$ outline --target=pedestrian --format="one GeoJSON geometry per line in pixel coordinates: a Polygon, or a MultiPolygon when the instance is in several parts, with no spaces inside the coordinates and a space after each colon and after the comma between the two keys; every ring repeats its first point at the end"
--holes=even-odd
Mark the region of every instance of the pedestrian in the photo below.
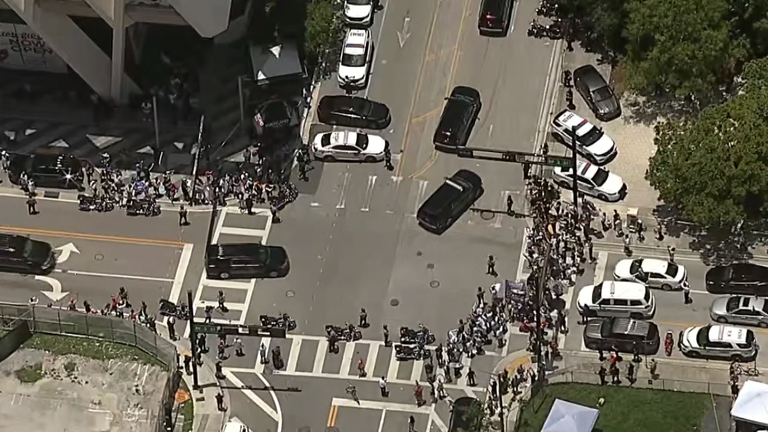
{"type": "Polygon", "coordinates": [[[660,226],[655,227],[654,230],[655,237],[657,241],[663,241],[664,239],[663,229],[662,226],[658,225],[660,226]]]}
{"type": "Polygon", "coordinates": [[[618,367],[614,362],[610,367],[611,383],[615,385],[617,385],[621,383],[620,378],[620,372],[618,367]]]}
{"type": "Polygon", "coordinates": [[[259,352],[260,362],[263,366],[264,365],[268,364],[269,360],[267,356],[267,349],[266,345],[262,342],[259,348],[259,352]]]}
{"type": "Polygon", "coordinates": [[[365,365],[365,360],[361,357],[359,360],[357,365],[358,373],[359,378],[363,378],[366,377],[367,373],[365,369],[366,363],[365,365]]]}
{"type": "Polygon", "coordinates": [[[668,245],[667,246],[668,256],[670,264],[671,263],[675,263],[675,247],[668,245]]]}
{"type": "Polygon", "coordinates": [[[630,383],[634,383],[635,381],[635,366],[633,363],[629,363],[628,367],[627,368],[627,373],[626,375],[627,379],[630,383]]]}
{"type": "Polygon", "coordinates": [[[613,218],[613,228],[617,235],[618,236],[622,236],[622,219],[619,213],[618,214],[618,210],[614,209],[613,218]]]}
{"type": "Polygon", "coordinates": [[[385,168],[389,171],[393,171],[394,167],[392,163],[392,156],[391,151],[388,146],[387,146],[384,151],[384,156],[385,168]]]}
{"type": "Polygon", "coordinates": [[[271,207],[270,205],[270,210],[272,217],[272,222],[275,223],[281,223],[281,219],[279,216],[279,212],[273,204],[271,207]]]}
{"type": "Polygon", "coordinates": [[[187,210],[184,205],[181,205],[179,209],[179,226],[185,226],[189,225],[188,217],[188,213],[187,210]]]}
{"type": "Polygon", "coordinates": [[[602,229],[604,232],[609,230],[610,226],[608,224],[607,214],[604,212],[602,212],[601,215],[601,223],[602,229]]]}
{"type": "Polygon", "coordinates": [[[599,377],[600,381],[600,385],[603,386],[606,384],[606,370],[604,366],[605,365],[601,365],[598,372],[597,373],[599,377]]]}
{"type": "Polygon", "coordinates": [[[484,291],[482,287],[478,287],[476,295],[478,306],[484,304],[484,291]]]}
{"type": "Polygon", "coordinates": [[[34,193],[29,193],[27,201],[26,200],[29,215],[34,215],[38,214],[36,207],[37,202],[33,194],[34,193]]]}
{"type": "Polygon", "coordinates": [[[507,214],[511,216],[514,215],[513,204],[514,204],[513,199],[511,195],[507,195],[506,200],[506,208],[507,214]]]}
{"type": "Polygon", "coordinates": [[[593,252],[593,244],[590,238],[587,241],[588,255],[590,263],[594,263],[596,260],[596,259],[593,252]]]}
{"type": "Polygon", "coordinates": [[[624,251],[627,256],[631,256],[632,255],[631,246],[631,238],[629,234],[625,232],[623,240],[624,246],[624,251]]]}
{"type": "Polygon", "coordinates": [[[198,352],[207,353],[208,351],[207,342],[205,334],[199,334],[197,340],[198,352]]]}
{"type": "Polygon", "coordinates": [[[169,334],[169,338],[173,341],[177,340],[176,339],[175,323],[175,319],[173,316],[169,316],[168,320],[167,321],[167,326],[169,334]]]}
{"type": "Polygon", "coordinates": [[[386,398],[389,394],[387,381],[385,377],[383,376],[379,378],[379,384],[381,396],[386,398]]]}
{"type": "Polygon", "coordinates": [[[369,325],[367,312],[365,308],[361,308],[359,316],[359,327],[363,328],[367,328],[369,325]]]}
{"type": "Polygon", "coordinates": [[[687,305],[692,303],[692,299],[690,295],[690,288],[689,284],[687,280],[686,280],[681,283],[684,299],[684,304],[687,305]]]}
{"type": "Polygon", "coordinates": [[[212,323],[212,312],[214,309],[214,307],[209,305],[205,307],[204,312],[205,316],[204,321],[204,323],[212,323]]]}
{"type": "Polygon", "coordinates": [[[391,346],[390,334],[387,325],[383,325],[383,330],[384,346],[388,347],[391,346]]]}
{"type": "Polygon", "coordinates": [[[471,387],[477,386],[476,381],[476,374],[473,369],[469,366],[467,373],[467,385],[471,387]]]}
{"type": "Polygon", "coordinates": [[[184,368],[185,372],[187,375],[191,375],[192,373],[191,365],[192,359],[191,353],[188,352],[184,354],[184,361],[183,359],[184,364],[184,368]]]}
{"type": "Polygon", "coordinates": [[[437,390],[439,399],[442,400],[446,398],[447,394],[444,387],[444,383],[442,377],[438,377],[437,382],[437,390]]]}
{"type": "Polygon", "coordinates": [[[633,341],[633,362],[640,363],[642,360],[640,356],[640,353],[639,344],[637,341],[633,341]]]}
{"type": "Polygon", "coordinates": [[[415,417],[412,415],[410,415],[408,421],[408,431],[411,432],[416,432],[415,427],[415,417]]]}
{"type": "Polygon", "coordinates": [[[493,255],[489,255],[488,257],[486,274],[490,275],[494,277],[498,276],[497,271],[496,273],[495,266],[496,264],[495,259],[493,255]]]}
{"type": "Polygon", "coordinates": [[[416,405],[419,407],[423,405],[424,404],[423,395],[423,388],[420,384],[416,379],[415,383],[414,394],[416,405]]]}
{"type": "Polygon", "coordinates": [[[657,363],[655,359],[651,359],[649,363],[649,367],[650,375],[652,379],[656,379],[658,377],[657,372],[657,363]]]}
{"type": "Polygon", "coordinates": [[[235,337],[234,341],[235,353],[236,356],[241,357],[245,356],[243,343],[240,337],[235,337]]]}
{"type": "Polygon", "coordinates": [[[228,311],[228,309],[225,304],[225,295],[223,291],[224,290],[219,290],[217,294],[217,307],[220,311],[224,313],[228,311]]]}
{"type": "Polygon", "coordinates": [[[302,156],[298,162],[299,178],[299,180],[306,182],[310,181],[309,180],[307,173],[307,163],[302,156]]]}
{"type": "Polygon", "coordinates": [[[217,348],[217,359],[220,360],[224,360],[226,355],[225,352],[226,346],[224,342],[220,340],[218,345],[217,348]]]}
{"type": "Polygon", "coordinates": [[[226,411],[226,407],[224,405],[224,396],[223,394],[220,390],[216,395],[215,397],[217,405],[217,409],[222,412],[226,411]]]}
{"type": "Polygon", "coordinates": [[[737,382],[732,382],[730,387],[731,389],[732,396],[734,400],[738,397],[739,391],[739,387],[737,382]]]}
{"type": "Polygon", "coordinates": [[[589,319],[590,311],[589,306],[585,304],[579,311],[582,319],[581,324],[586,325],[589,319]]]}

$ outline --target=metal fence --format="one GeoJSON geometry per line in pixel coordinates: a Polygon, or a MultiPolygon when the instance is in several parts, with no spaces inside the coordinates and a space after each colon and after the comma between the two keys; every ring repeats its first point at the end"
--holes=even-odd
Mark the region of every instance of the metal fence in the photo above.
{"type": "Polygon", "coordinates": [[[56,308],[23,304],[0,303],[0,325],[3,330],[10,330],[20,321],[26,321],[33,333],[39,333],[93,338],[134,347],[154,357],[166,366],[169,377],[165,385],[154,429],[159,432],[166,430],[166,418],[169,417],[168,406],[173,406],[174,397],[179,385],[178,357],[175,345],[155,333],[146,327],[131,320],[108,316],[96,315],[56,308]]]}
{"type": "MultiPolygon", "coordinates": [[[[695,393],[702,393],[726,396],[730,396],[731,392],[729,383],[725,382],[716,383],[691,381],[671,379],[652,379],[649,377],[641,377],[630,383],[625,376],[621,376],[622,386],[630,385],[635,388],[643,388],[660,390],[679,391],[695,393]]],[[[565,370],[558,374],[547,378],[548,384],[557,383],[575,383],[600,384],[600,379],[598,375],[592,371],[576,370],[565,370]]],[[[610,382],[610,376],[605,378],[610,382]]]]}

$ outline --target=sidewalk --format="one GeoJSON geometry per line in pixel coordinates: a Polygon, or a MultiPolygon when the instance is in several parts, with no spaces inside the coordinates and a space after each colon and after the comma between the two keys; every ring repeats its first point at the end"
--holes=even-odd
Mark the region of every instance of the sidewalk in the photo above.
{"type": "MultiPolygon", "coordinates": [[[[190,392],[194,408],[193,432],[220,432],[224,424],[229,420],[231,408],[229,390],[221,387],[221,382],[215,378],[215,364],[207,355],[203,355],[203,365],[198,368],[199,390],[193,390],[193,381],[192,376],[182,372],[183,379],[190,392]],[[215,395],[221,391],[224,396],[224,406],[228,409],[223,412],[218,410],[215,395]]],[[[189,340],[181,339],[171,342],[176,346],[179,353],[190,350],[189,340]]],[[[167,326],[157,325],[158,334],[170,341],[167,326]]]]}

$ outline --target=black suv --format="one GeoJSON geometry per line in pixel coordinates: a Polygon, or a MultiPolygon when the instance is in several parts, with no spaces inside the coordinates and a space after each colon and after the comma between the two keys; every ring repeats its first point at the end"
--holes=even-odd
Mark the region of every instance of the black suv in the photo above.
{"type": "Polygon", "coordinates": [[[483,0],[480,9],[478,19],[478,26],[479,34],[483,36],[502,36],[506,34],[508,30],[513,7],[513,0],[483,0]]]}
{"type": "Polygon", "coordinates": [[[587,65],[577,68],[573,73],[574,85],[577,90],[598,119],[602,121],[609,121],[619,117],[621,114],[621,108],[618,100],[613,90],[599,72],[591,65],[587,65]]]}
{"type": "Polygon", "coordinates": [[[660,345],[660,339],[658,327],[655,323],[627,318],[590,319],[584,329],[583,337],[585,346],[590,349],[608,351],[614,348],[621,352],[633,353],[636,344],[640,354],[652,355],[657,353],[660,345]]]}
{"type": "Polygon", "coordinates": [[[72,189],[82,189],[84,180],[83,163],[74,156],[53,150],[45,149],[37,151],[34,155],[14,155],[11,159],[9,165],[9,178],[12,183],[19,184],[22,173],[25,172],[28,178],[33,180],[38,187],[46,187],[72,189]]]}
{"type": "Polygon", "coordinates": [[[52,246],[45,242],[34,240],[24,236],[7,234],[0,234],[0,268],[4,271],[27,274],[46,274],[53,270],[56,260],[52,246]]]}
{"type": "Polygon", "coordinates": [[[269,246],[256,243],[235,243],[231,244],[215,244],[207,246],[205,259],[206,263],[206,273],[208,278],[227,279],[278,278],[287,276],[290,270],[290,262],[286,250],[278,246],[269,246]]]}
{"type": "Polygon", "coordinates": [[[705,276],[706,286],[707,291],[714,294],[735,294],[761,296],[768,296],[768,267],[750,263],[735,263],[730,265],[714,267],[708,270],[705,276]]]}
{"type": "Polygon", "coordinates": [[[436,234],[442,234],[468,209],[483,195],[484,191],[481,178],[474,172],[462,169],[449,178],[421,205],[417,212],[417,219],[420,225],[426,230],[436,234]]]}
{"type": "Polygon", "coordinates": [[[434,133],[433,140],[435,147],[439,150],[446,152],[452,153],[456,151],[456,147],[463,147],[467,145],[471,132],[476,121],[482,106],[480,98],[480,93],[475,89],[463,86],[457,86],[452,91],[446,102],[438,125],[434,133]]]}
{"type": "Polygon", "coordinates": [[[387,128],[391,122],[391,117],[389,109],[386,105],[360,97],[341,95],[325,96],[320,100],[317,111],[319,122],[327,124],[379,130],[387,128]]]}

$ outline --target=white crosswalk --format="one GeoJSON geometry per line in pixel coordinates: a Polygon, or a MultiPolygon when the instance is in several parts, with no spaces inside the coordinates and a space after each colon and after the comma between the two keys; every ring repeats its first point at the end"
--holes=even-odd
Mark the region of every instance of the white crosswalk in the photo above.
{"type": "MultiPolygon", "coordinates": [[[[239,316],[235,319],[219,318],[213,318],[214,322],[244,325],[256,285],[256,278],[249,281],[212,280],[207,278],[203,269],[195,294],[193,307],[195,312],[208,306],[217,306],[216,299],[218,291],[223,290],[226,296],[226,290],[245,291],[245,297],[243,303],[226,300],[226,305],[229,310],[226,317],[239,316]]],[[[212,237],[212,243],[218,243],[220,236],[225,235],[243,238],[242,242],[256,242],[266,244],[272,224],[272,215],[270,211],[263,209],[256,209],[253,215],[248,216],[255,226],[264,225],[264,229],[256,229],[233,227],[225,225],[227,214],[240,214],[239,209],[228,207],[219,213],[212,237]]],[[[189,336],[189,327],[187,326],[184,332],[185,339],[189,336]]]]}
{"type": "MultiPolygon", "coordinates": [[[[343,346],[339,354],[328,353],[328,344],[325,337],[304,335],[288,335],[290,347],[282,350],[285,366],[283,370],[272,370],[269,365],[271,373],[278,375],[337,379],[361,381],[377,381],[383,374],[390,384],[411,385],[418,380],[423,382],[426,378],[423,361],[402,362],[397,360],[393,348],[386,347],[382,341],[364,340],[348,343],[339,343],[343,346]],[[359,356],[365,359],[367,376],[361,378],[354,370],[359,356]],[[387,356],[382,358],[386,363],[378,361],[380,356],[387,356]],[[335,360],[334,356],[340,356],[342,361],[335,360]],[[300,365],[300,356],[303,362],[300,365]],[[334,366],[329,366],[332,361],[334,366]]],[[[253,368],[228,367],[224,369],[230,373],[264,374],[266,366],[257,359],[253,368]]],[[[465,376],[452,384],[446,384],[446,388],[457,389],[467,392],[484,392],[483,387],[468,387],[465,376]]],[[[268,353],[276,342],[270,338],[253,338],[253,350],[258,350],[258,346],[264,344],[268,353]]],[[[468,368],[473,359],[465,356],[461,362],[468,368]]],[[[436,370],[439,376],[443,371],[436,370]]]]}

